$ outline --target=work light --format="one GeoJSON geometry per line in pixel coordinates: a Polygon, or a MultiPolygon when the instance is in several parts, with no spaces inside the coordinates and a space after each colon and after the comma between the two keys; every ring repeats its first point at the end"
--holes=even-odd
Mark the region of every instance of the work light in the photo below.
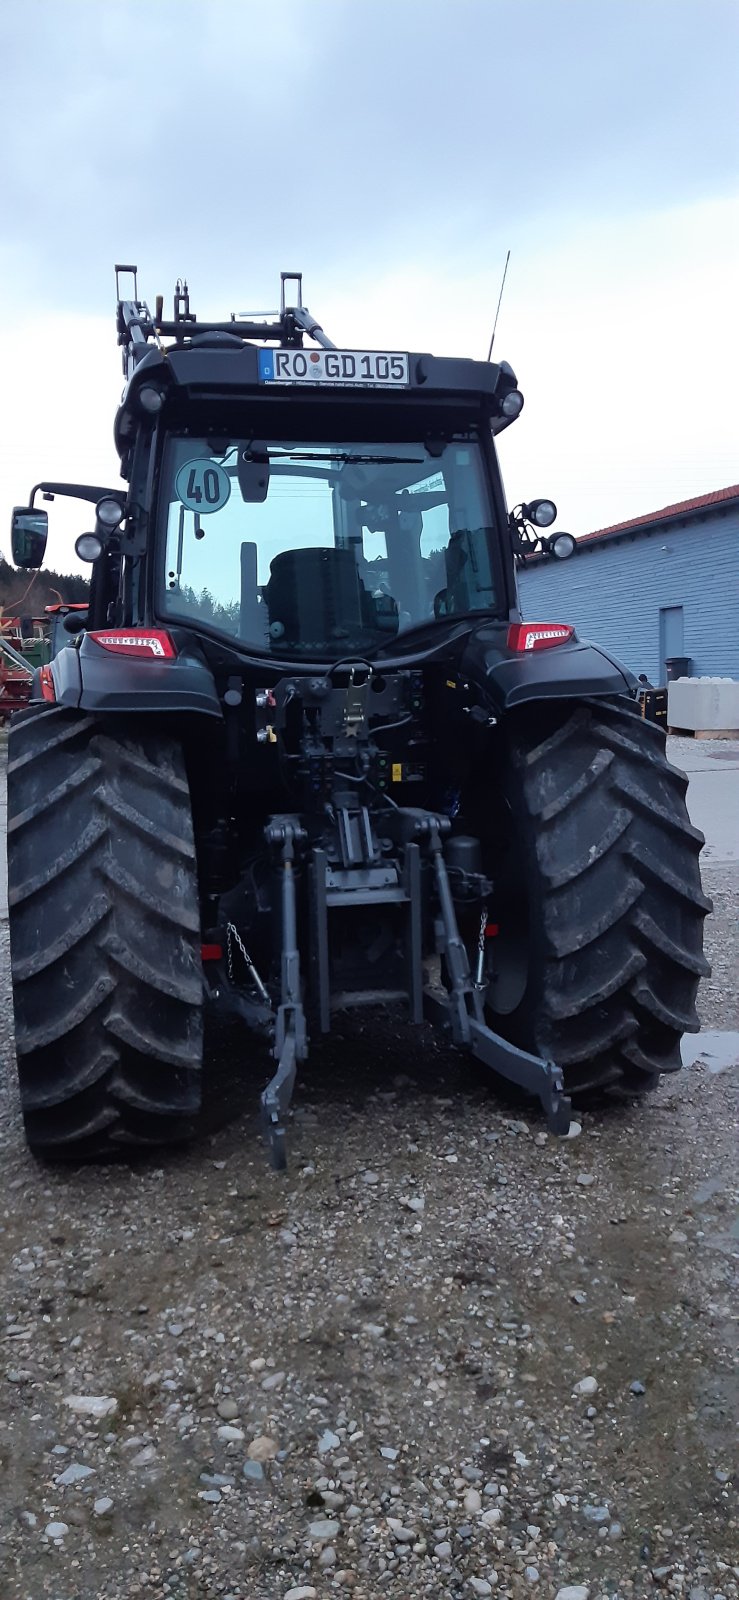
{"type": "Polygon", "coordinates": [[[85,533],[78,537],[75,543],[75,551],[79,559],[85,562],[95,562],[103,552],[103,543],[96,533],[85,533]]]}

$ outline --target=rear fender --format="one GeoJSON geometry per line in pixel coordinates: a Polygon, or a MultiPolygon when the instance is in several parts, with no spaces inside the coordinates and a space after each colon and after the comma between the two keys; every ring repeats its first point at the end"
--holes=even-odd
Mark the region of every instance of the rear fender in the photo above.
{"type": "MultiPolygon", "coordinates": [[[[180,642],[173,633],[178,652],[172,659],[140,658],[106,650],[86,633],[77,644],[63,648],[52,660],[49,669],[56,703],[96,714],[197,713],[222,718],[222,710],[213,675],[202,656],[189,638],[180,642]]],[[[32,699],[50,698],[48,691],[44,694],[36,673],[32,699]]]]}
{"type": "Polygon", "coordinates": [[[610,656],[602,647],[578,639],[576,635],[566,642],[550,648],[516,653],[507,647],[507,624],[500,627],[486,627],[470,638],[460,665],[461,671],[481,689],[496,711],[507,711],[525,703],[541,700],[634,695],[638,681],[628,668],[610,656]]]}

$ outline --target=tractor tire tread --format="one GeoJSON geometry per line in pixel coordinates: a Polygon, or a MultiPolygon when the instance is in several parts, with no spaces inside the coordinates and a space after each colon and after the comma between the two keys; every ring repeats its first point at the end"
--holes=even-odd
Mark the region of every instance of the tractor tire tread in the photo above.
{"type": "Polygon", "coordinates": [[[700,1027],[695,1005],[698,982],[709,970],[702,951],[703,919],[713,906],[702,890],[698,860],[704,837],[690,822],[685,803],[686,777],[666,760],[663,730],[643,721],[633,701],[586,701],[561,714],[553,731],[542,730],[543,714],[511,718],[507,745],[535,885],[538,953],[526,995],[513,1022],[512,1037],[562,1065],[567,1091],[582,1095],[599,1089],[622,1097],[642,1094],[680,1064],[679,1037],[700,1027]]]}
{"type": "Polygon", "coordinates": [[[8,773],[10,934],[19,1082],[28,1142],[37,1153],[65,1159],[98,1158],[189,1137],[200,1106],[203,1032],[203,995],[198,894],[192,817],[183,754],[175,739],[132,723],[116,728],[57,706],[31,707],[10,726],[8,773]]]}

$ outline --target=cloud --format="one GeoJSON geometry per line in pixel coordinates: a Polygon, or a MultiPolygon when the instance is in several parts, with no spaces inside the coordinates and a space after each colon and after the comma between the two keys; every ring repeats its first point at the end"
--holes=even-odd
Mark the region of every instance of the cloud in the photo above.
{"type": "Polygon", "coordinates": [[[436,268],[460,251],[474,267],[494,245],[499,226],[512,233],[535,217],[657,208],[726,190],[736,169],[735,68],[739,12],[724,0],[647,0],[567,0],[453,0],[286,0],[272,7],[249,0],[109,0],[101,7],[84,0],[6,1],[0,39],[0,180],[7,200],[5,282],[23,302],[102,310],[111,260],[146,258],[154,275],[184,271],[235,305],[249,282],[260,301],[279,260],[299,259],[315,270],[337,260],[347,272],[387,269],[424,256],[436,268]]]}
{"type": "MultiPolygon", "coordinates": [[[[501,440],[501,457],[511,499],[549,493],[560,503],[560,522],[578,532],[735,480],[736,320],[730,310],[738,263],[735,87],[739,15],[733,0],[566,0],[282,0],[278,8],[247,0],[106,0],[7,0],[0,17],[0,174],[5,216],[0,251],[0,517],[42,476],[117,481],[111,424],[122,386],[113,325],[113,262],[138,260],[142,292],[151,300],[185,273],[198,314],[214,316],[277,305],[280,268],[303,268],[307,301],[337,342],[485,356],[506,249],[513,251],[495,351],[515,365],[527,400],[523,417],[501,440]]],[[[60,503],[52,508],[50,558],[64,566],[84,512],[60,503]]]]}

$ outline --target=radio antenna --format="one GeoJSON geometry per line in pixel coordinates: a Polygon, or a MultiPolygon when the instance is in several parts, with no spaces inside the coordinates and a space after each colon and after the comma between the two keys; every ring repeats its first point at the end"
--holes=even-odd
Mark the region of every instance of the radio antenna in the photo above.
{"type": "Polygon", "coordinates": [[[487,358],[488,362],[491,360],[498,319],[508,268],[511,253],[509,248],[507,253],[505,263],[495,317],[487,358]]]}

